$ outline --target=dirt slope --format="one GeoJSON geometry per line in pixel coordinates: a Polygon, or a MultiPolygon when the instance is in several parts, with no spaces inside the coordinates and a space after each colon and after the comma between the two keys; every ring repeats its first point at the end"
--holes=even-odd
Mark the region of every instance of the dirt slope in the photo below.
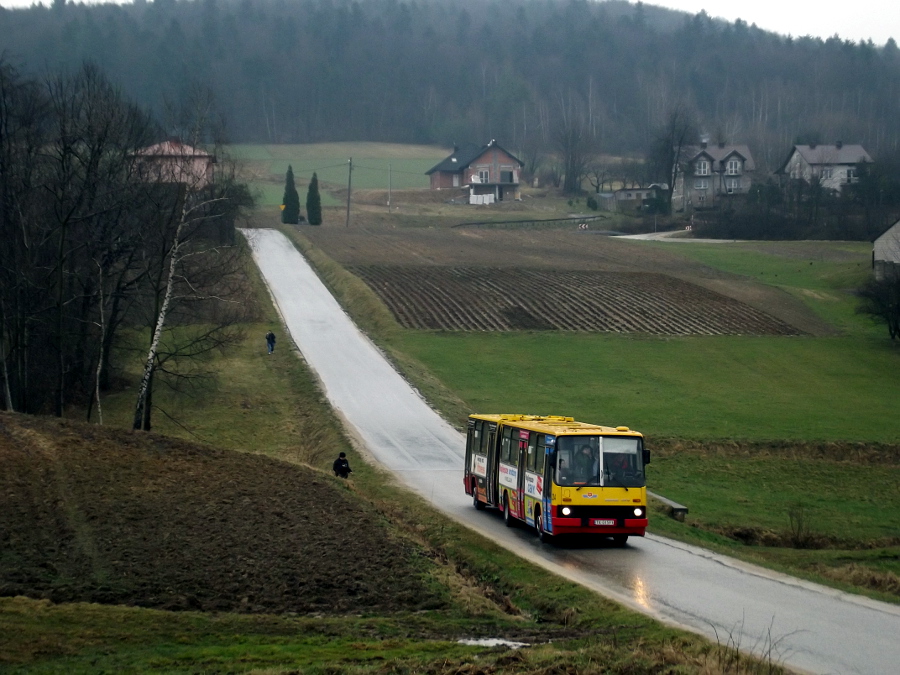
{"type": "Polygon", "coordinates": [[[383,522],[334,479],[311,470],[258,456],[225,451],[160,436],[4,413],[0,417],[0,595],[21,595],[58,601],[87,601],[172,609],[193,609],[250,612],[338,612],[410,609],[440,604],[416,572],[419,550],[391,536],[383,522]]]}

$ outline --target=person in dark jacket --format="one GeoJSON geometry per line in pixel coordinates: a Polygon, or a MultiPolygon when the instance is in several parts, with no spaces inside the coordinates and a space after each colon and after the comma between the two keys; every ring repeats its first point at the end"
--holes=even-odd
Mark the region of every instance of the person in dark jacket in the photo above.
{"type": "Polygon", "coordinates": [[[275,333],[270,330],[265,336],[269,354],[273,353],[275,346],[276,340],[275,333]]]}
{"type": "Polygon", "coordinates": [[[333,470],[336,476],[347,479],[352,470],[346,457],[346,452],[340,452],[338,457],[333,464],[333,470]]]}

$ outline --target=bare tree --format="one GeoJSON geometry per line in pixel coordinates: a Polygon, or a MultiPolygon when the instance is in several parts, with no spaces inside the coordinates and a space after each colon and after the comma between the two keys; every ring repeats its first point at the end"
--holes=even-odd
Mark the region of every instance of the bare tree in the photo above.
{"type": "Polygon", "coordinates": [[[582,183],[591,162],[596,156],[596,142],[589,132],[588,121],[584,106],[571,92],[567,97],[560,97],[559,114],[553,140],[562,165],[563,181],[563,191],[568,194],[576,194],[582,190],[582,183]]]}
{"type": "Polygon", "coordinates": [[[234,244],[233,224],[239,208],[249,203],[249,193],[236,179],[233,165],[222,163],[214,174],[210,175],[213,155],[203,150],[199,140],[205,136],[216,139],[218,130],[208,125],[214,119],[212,98],[201,91],[194,91],[184,100],[187,111],[174,118],[182,130],[189,131],[194,144],[171,142],[165,158],[148,157],[145,168],[149,178],[148,192],[156,198],[155,226],[147,229],[155,255],[149,259],[146,290],[149,301],[143,313],[151,334],[134,410],[133,428],[150,430],[154,379],[158,372],[168,377],[168,383],[188,381],[198,376],[197,359],[215,349],[222,349],[242,338],[238,325],[243,317],[243,303],[238,302],[245,250],[234,244]]]}
{"type": "Polygon", "coordinates": [[[673,194],[678,177],[683,174],[684,152],[696,136],[696,126],[694,122],[694,116],[683,103],[671,108],[664,124],[658,131],[649,153],[648,162],[659,181],[666,184],[666,200],[667,209],[671,211],[673,194]]]}

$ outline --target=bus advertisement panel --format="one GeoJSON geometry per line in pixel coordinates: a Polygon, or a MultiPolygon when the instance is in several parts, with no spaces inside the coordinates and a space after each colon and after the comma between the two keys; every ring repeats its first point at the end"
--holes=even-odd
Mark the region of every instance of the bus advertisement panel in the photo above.
{"type": "Polygon", "coordinates": [[[508,527],[522,521],[534,528],[543,541],[562,534],[610,536],[617,544],[624,544],[629,536],[644,536],[647,525],[645,469],[650,460],[649,452],[643,447],[643,435],[626,427],[608,427],[578,422],[569,417],[498,414],[472,414],[468,419],[464,485],[476,508],[494,507],[500,509],[508,527]]]}

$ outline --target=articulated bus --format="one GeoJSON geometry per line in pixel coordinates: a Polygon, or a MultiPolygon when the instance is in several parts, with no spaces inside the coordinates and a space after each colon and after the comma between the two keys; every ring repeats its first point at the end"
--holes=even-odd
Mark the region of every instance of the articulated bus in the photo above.
{"type": "Polygon", "coordinates": [[[574,421],[571,417],[506,414],[471,414],[468,420],[464,480],[466,493],[471,495],[476,510],[491,506],[502,510],[506,525],[511,527],[520,521],[534,527],[543,542],[563,534],[596,535],[612,538],[617,545],[624,545],[630,535],[643,536],[648,523],[644,468],[650,461],[649,451],[643,448],[643,435],[623,426],[607,427],[574,421]]]}

